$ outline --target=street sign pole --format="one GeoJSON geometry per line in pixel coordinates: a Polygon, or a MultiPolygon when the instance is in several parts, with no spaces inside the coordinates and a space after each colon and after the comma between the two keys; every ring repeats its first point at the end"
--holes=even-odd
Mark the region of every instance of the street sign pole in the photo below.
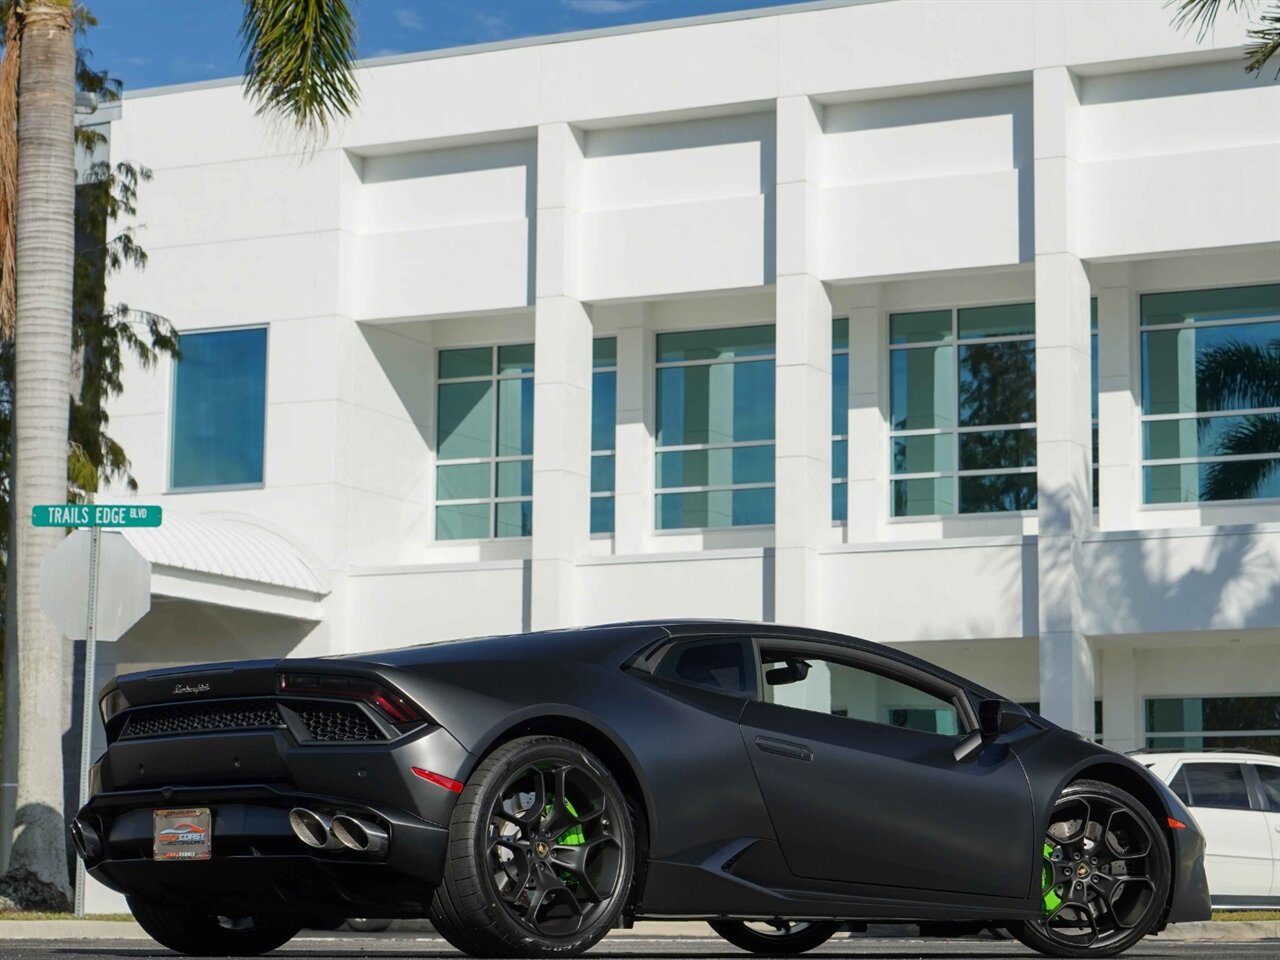
{"type": "MultiPolygon", "coordinates": [[[[153,505],[89,504],[51,504],[34,506],[30,517],[34,526],[76,528],[42,562],[40,590],[42,609],[68,640],[85,640],[77,813],[89,801],[93,721],[95,709],[97,642],[115,642],[150,609],[150,564],[121,534],[112,532],[104,541],[103,527],[160,527],[163,508],[153,505]],[[99,603],[105,593],[106,607],[99,603]]],[[[77,856],[74,907],[76,916],[85,915],[86,873],[83,861],[77,856]]]]}
{"type": "MultiPolygon", "coordinates": [[[[101,536],[102,527],[94,526],[90,528],[90,553],[88,579],[82,714],[78,803],[77,810],[82,809],[89,800],[89,777],[91,762],[92,719],[94,707],[96,660],[96,626],[101,536]]],[[[85,913],[86,870],[84,860],[77,855],[74,910],[76,916],[83,917],[85,913]]]]}

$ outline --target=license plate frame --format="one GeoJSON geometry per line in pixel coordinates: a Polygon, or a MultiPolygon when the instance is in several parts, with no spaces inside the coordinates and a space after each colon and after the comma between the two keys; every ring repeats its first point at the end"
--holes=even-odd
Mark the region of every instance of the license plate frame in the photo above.
{"type": "Polygon", "coordinates": [[[153,809],[153,859],[157,861],[198,861],[211,859],[212,851],[212,814],[210,808],[188,808],[153,809]]]}

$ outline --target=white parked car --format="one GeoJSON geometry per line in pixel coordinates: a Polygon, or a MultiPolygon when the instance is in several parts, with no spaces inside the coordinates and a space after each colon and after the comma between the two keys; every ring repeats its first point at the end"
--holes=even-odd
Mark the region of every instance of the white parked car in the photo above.
{"type": "Polygon", "coordinates": [[[1274,909],[1280,907],[1280,756],[1254,751],[1228,752],[1198,752],[1138,753],[1130,755],[1166,782],[1191,810],[1206,839],[1205,867],[1214,909],[1274,909]]]}

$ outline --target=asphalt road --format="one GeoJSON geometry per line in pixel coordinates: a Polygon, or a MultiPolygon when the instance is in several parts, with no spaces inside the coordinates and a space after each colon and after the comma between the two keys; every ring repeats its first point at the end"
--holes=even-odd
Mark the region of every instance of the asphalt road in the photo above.
{"type": "MultiPolygon", "coordinates": [[[[1000,960],[1038,956],[1017,943],[969,940],[837,938],[806,956],[871,960],[947,960],[954,957],[969,960],[1000,960]]],[[[300,937],[270,956],[319,960],[353,960],[357,958],[424,958],[461,956],[439,939],[407,935],[371,937],[348,936],[300,937]]],[[[164,949],[134,941],[45,940],[0,942],[0,958],[7,960],[144,960],[176,956],[164,949]]],[[[637,937],[607,941],[586,955],[591,960],[645,960],[674,957],[719,958],[739,960],[752,956],[712,938],[673,938],[649,939],[637,937]]],[[[1147,958],[1185,958],[1189,960],[1280,960],[1280,941],[1237,943],[1201,942],[1162,942],[1150,939],[1124,955],[1132,960],[1147,958]]]]}

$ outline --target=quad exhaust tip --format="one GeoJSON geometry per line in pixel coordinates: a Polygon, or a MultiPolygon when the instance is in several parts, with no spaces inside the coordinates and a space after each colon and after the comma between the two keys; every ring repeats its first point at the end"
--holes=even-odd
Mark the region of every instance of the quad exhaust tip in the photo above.
{"type": "Polygon", "coordinates": [[[291,810],[289,814],[290,826],[296,836],[306,845],[314,849],[334,849],[342,845],[331,833],[331,818],[304,808],[299,807],[291,810]]]}
{"type": "Polygon", "coordinates": [[[331,825],[331,833],[343,846],[356,851],[372,854],[381,854],[388,847],[388,833],[374,824],[345,815],[340,815],[333,818],[331,825]]]}
{"type": "Polygon", "coordinates": [[[289,825],[296,837],[309,847],[320,850],[333,850],[343,848],[367,854],[380,854],[386,850],[389,844],[388,832],[375,824],[346,815],[330,816],[297,806],[289,812],[289,825]]]}

